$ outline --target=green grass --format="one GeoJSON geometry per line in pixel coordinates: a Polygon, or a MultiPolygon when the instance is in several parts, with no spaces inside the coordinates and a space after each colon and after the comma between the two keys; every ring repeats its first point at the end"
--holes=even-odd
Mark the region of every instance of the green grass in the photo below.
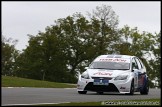
{"type": "Polygon", "coordinates": [[[2,82],[1,80],[1,87],[35,87],[50,88],[76,88],[76,85],[69,84],[65,83],[60,83],[54,82],[44,81],[38,80],[28,79],[16,77],[6,76],[1,76],[2,80],[1,78],[2,82]]]}
{"type": "MultiPolygon", "coordinates": [[[[42,106],[160,106],[160,99],[143,99],[141,100],[113,100],[109,101],[95,102],[82,102],[74,103],[72,102],[73,103],[69,103],[53,104],[47,104],[42,106]],[[133,104],[130,104],[131,103],[133,104]]],[[[41,106],[43,105],[39,105],[37,106],[41,106]]]]}

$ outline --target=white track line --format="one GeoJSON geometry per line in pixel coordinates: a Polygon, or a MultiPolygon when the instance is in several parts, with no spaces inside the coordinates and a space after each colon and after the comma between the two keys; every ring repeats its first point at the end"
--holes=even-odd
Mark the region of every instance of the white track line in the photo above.
{"type": "Polygon", "coordinates": [[[26,88],[24,87],[3,87],[6,88],[26,88]]]}
{"type": "Polygon", "coordinates": [[[67,103],[71,103],[69,102],[60,102],[58,103],[37,103],[25,104],[4,104],[1,106],[11,106],[14,105],[12,106],[17,105],[36,105],[49,104],[56,104],[67,103]]]}
{"type": "Polygon", "coordinates": [[[66,89],[78,89],[76,88],[63,88],[66,89]]]}

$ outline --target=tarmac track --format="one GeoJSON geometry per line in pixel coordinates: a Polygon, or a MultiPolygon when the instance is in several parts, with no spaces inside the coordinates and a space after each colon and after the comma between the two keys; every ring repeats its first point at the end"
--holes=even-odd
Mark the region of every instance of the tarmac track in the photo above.
{"type": "Polygon", "coordinates": [[[28,105],[47,104],[55,104],[60,103],[79,102],[96,102],[101,101],[120,100],[128,100],[141,99],[160,98],[161,98],[161,89],[150,89],[148,95],[142,95],[138,92],[137,92],[133,95],[118,94],[110,93],[105,93],[102,95],[100,95],[95,92],[87,92],[87,94],[78,94],[76,88],[19,88],[7,87],[9,88],[2,87],[1,94],[1,104],[2,106],[15,105],[28,105]]]}

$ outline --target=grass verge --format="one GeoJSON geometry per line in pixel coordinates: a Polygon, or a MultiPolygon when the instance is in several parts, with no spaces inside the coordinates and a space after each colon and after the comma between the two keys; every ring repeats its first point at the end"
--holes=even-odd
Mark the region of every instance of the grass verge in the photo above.
{"type": "Polygon", "coordinates": [[[21,78],[17,77],[5,76],[1,76],[2,80],[1,78],[2,82],[1,80],[1,87],[34,87],[49,88],[76,88],[76,85],[65,83],[52,82],[46,81],[37,80],[29,79],[21,78]]]}
{"type": "MultiPolygon", "coordinates": [[[[140,100],[142,99],[138,100],[113,100],[109,101],[95,102],[81,102],[73,103],[75,102],[69,103],[53,104],[47,104],[42,106],[160,106],[160,99],[156,98],[158,99],[144,99],[140,100]]],[[[39,104],[38,106],[40,106],[39,104]]]]}

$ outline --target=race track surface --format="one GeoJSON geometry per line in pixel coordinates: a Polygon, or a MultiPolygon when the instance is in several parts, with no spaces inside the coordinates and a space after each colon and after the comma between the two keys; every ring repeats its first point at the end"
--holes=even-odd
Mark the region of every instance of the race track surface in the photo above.
{"type": "Polygon", "coordinates": [[[2,106],[9,105],[23,105],[42,104],[60,103],[73,102],[94,102],[99,101],[118,100],[128,100],[141,99],[160,98],[161,98],[161,92],[160,94],[161,89],[150,89],[148,95],[142,95],[138,92],[137,92],[133,95],[118,94],[106,93],[102,94],[104,95],[100,95],[95,92],[87,92],[87,94],[78,94],[76,88],[8,88],[2,87],[1,103],[2,106]]]}

